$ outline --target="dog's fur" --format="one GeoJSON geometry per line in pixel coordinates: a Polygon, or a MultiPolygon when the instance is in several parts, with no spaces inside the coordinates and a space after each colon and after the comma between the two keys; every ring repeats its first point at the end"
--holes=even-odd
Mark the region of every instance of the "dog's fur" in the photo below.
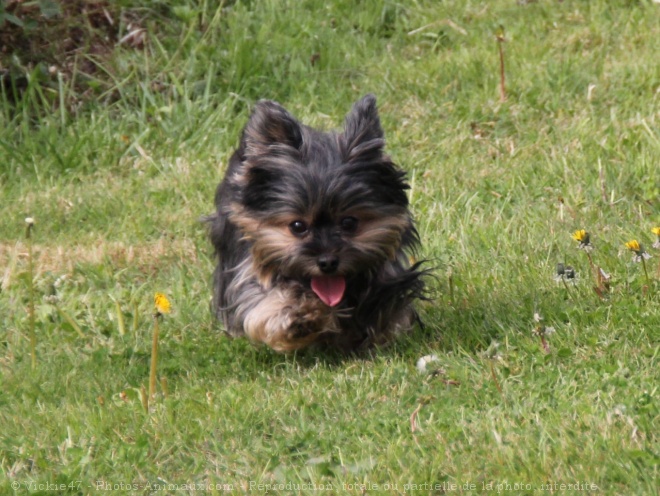
{"type": "Polygon", "coordinates": [[[296,350],[314,343],[323,343],[349,350],[372,343],[383,343],[398,331],[410,328],[417,317],[411,303],[424,295],[423,274],[418,264],[410,265],[408,252],[415,248],[419,241],[408,207],[406,175],[383,153],[384,139],[374,95],[367,95],[356,103],[346,119],[342,133],[320,132],[301,124],[280,105],[271,101],[260,101],[255,107],[215,197],[217,213],[211,217],[211,239],[219,259],[214,275],[214,313],[223,320],[226,332],[233,336],[247,335],[251,340],[264,343],[278,351],[296,350]]]}

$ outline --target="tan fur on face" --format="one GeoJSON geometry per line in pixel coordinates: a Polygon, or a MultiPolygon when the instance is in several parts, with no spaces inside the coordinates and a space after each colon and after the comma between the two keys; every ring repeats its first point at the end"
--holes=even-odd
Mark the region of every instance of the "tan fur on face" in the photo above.
{"type": "Polygon", "coordinates": [[[232,210],[230,218],[240,229],[244,238],[253,242],[251,250],[254,268],[260,283],[265,287],[269,287],[278,261],[291,257],[296,250],[299,240],[289,229],[289,225],[296,220],[303,220],[309,224],[310,220],[292,215],[280,215],[269,217],[267,222],[260,221],[249,215],[237,204],[232,204],[232,210]]]}
{"type": "Polygon", "coordinates": [[[394,259],[401,245],[403,233],[410,227],[411,221],[407,214],[392,217],[368,219],[360,221],[360,226],[356,234],[351,240],[354,247],[364,253],[373,253],[390,260],[394,259]]]}
{"type": "Polygon", "coordinates": [[[278,261],[290,257],[296,249],[297,244],[297,240],[290,232],[288,228],[284,228],[264,227],[254,241],[251,251],[252,251],[253,263],[261,284],[268,288],[278,261]]]}
{"type": "MultiPolygon", "coordinates": [[[[269,288],[280,261],[294,258],[300,239],[290,232],[289,225],[296,220],[302,220],[311,226],[312,220],[310,213],[306,218],[289,214],[281,214],[270,217],[265,222],[248,215],[239,204],[232,204],[230,218],[241,230],[243,238],[252,242],[251,248],[254,271],[259,282],[264,288],[269,288]]],[[[359,222],[358,231],[347,240],[357,251],[369,257],[374,256],[382,260],[394,260],[400,248],[403,235],[410,227],[411,220],[407,212],[387,217],[381,217],[378,212],[370,210],[348,211],[345,215],[355,216],[359,222]]],[[[308,268],[308,275],[318,269],[313,265],[308,268]]]]}

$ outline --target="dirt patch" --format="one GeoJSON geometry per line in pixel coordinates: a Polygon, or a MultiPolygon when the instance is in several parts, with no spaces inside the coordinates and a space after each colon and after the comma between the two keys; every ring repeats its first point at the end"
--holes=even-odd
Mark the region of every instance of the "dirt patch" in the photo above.
{"type": "Polygon", "coordinates": [[[98,0],[41,1],[9,0],[0,9],[0,79],[7,95],[12,101],[18,101],[27,89],[31,81],[56,89],[64,83],[70,86],[79,97],[93,92],[103,79],[101,66],[118,46],[141,49],[146,41],[146,30],[142,27],[143,21],[136,11],[119,7],[113,2],[98,0]]]}

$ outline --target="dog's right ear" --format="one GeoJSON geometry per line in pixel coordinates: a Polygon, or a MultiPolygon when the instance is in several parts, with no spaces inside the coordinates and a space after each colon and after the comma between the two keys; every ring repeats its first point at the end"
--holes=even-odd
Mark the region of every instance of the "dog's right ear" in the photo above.
{"type": "Polygon", "coordinates": [[[266,100],[262,100],[257,103],[243,132],[241,143],[241,155],[246,158],[262,155],[268,153],[270,148],[277,145],[285,145],[299,150],[302,144],[302,132],[301,125],[289,112],[276,102],[266,100]]]}
{"type": "Polygon", "coordinates": [[[375,157],[380,154],[385,143],[383,137],[383,132],[376,104],[376,99],[374,95],[368,94],[360,100],[355,103],[350,113],[346,116],[344,132],[340,136],[344,158],[348,161],[360,158],[366,159],[375,157]]]}

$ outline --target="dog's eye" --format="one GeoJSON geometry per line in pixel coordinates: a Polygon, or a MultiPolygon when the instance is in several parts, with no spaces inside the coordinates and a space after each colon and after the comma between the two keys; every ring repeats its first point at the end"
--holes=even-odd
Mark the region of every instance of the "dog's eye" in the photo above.
{"type": "Polygon", "coordinates": [[[354,217],[350,216],[342,219],[340,225],[342,231],[349,233],[355,232],[358,226],[358,219],[354,217]]]}
{"type": "Polygon", "coordinates": [[[306,234],[308,230],[308,226],[305,222],[300,220],[297,220],[290,223],[289,226],[290,231],[295,235],[300,236],[306,234]]]}

